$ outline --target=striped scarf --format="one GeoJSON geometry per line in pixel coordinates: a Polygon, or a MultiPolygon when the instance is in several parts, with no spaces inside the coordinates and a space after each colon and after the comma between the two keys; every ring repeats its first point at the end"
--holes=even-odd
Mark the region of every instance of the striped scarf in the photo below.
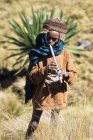
{"type": "MultiPolygon", "coordinates": [[[[36,39],[36,47],[32,48],[30,52],[29,56],[31,63],[32,66],[36,65],[39,61],[43,60],[43,59],[52,57],[51,50],[50,52],[50,47],[48,46],[47,39],[47,34],[43,33],[42,33],[38,35],[36,39]]],[[[62,51],[64,47],[64,42],[61,40],[60,40],[52,46],[53,48],[53,49],[55,56],[59,55],[62,51]]]]}

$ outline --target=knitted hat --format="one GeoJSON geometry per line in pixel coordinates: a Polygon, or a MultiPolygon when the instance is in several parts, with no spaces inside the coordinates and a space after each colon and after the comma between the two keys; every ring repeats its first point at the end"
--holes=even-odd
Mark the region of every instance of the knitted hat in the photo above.
{"type": "Polygon", "coordinates": [[[53,30],[63,34],[66,34],[67,30],[67,28],[66,24],[62,21],[60,19],[56,18],[57,19],[51,19],[45,22],[43,26],[43,29],[46,28],[44,29],[53,30]]]}

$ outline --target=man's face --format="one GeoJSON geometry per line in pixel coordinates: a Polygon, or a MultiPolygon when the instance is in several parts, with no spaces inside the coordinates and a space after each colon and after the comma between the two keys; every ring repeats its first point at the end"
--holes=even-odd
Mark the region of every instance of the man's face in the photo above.
{"type": "Polygon", "coordinates": [[[59,41],[60,34],[58,33],[60,32],[54,31],[49,31],[47,34],[47,38],[48,44],[53,45],[59,41]]]}

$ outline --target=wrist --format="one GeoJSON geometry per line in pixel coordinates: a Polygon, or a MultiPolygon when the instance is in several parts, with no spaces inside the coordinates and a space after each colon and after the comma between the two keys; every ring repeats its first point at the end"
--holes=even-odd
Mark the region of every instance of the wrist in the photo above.
{"type": "Polygon", "coordinates": [[[66,73],[63,75],[64,80],[67,81],[68,81],[69,77],[69,76],[68,72],[64,72],[66,73]]]}

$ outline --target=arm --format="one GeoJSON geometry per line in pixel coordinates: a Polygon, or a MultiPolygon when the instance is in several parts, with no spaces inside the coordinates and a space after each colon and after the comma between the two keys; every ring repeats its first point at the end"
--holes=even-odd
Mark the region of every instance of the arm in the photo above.
{"type": "Polygon", "coordinates": [[[38,64],[35,65],[37,66],[33,66],[31,71],[29,73],[29,77],[32,82],[36,85],[37,85],[43,82],[45,78],[45,73],[46,67],[43,67],[43,62],[41,62],[42,66],[41,66],[38,64]]]}
{"type": "Polygon", "coordinates": [[[75,66],[73,62],[73,61],[72,57],[70,53],[68,53],[67,56],[67,61],[66,70],[68,73],[68,77],[67,81],[69,85],[73,85],[75,82],[77,78],[77,74],[75,66]]]}

